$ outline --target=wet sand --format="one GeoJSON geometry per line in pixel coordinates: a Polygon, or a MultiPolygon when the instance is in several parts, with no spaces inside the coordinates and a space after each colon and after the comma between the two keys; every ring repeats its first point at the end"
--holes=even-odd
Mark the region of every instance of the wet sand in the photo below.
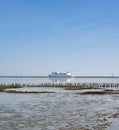
{"type": "MultiPolygon", "coordinates": [[[[0,130],[22,130],[56,130],[114,130],[114,125],[113,127],[114,122],[117,125],[115,120],[119,118],[119,95],[117,94],[104,94],[100,95],[96,94],[79,94],[85,91],[90,91],[88,90],[65,90],[62,88],[45,88],[45,91],[50,92],[55,92],[53,93],[48,93],[40,94],[42,93],[35,94],[29,93],[31,94],[13,93],[0,93],[0,130]]],[[[40,91],[44,91],[44,88],[31,88],[31,91],[37,91],[37,89],[40,91]]],[[[16,91],[23,90],[27,90],[24,88],[20,88],[16,91]]],[[[115,128],[118,127],[119,126],[115,126],[115,128]]]]}

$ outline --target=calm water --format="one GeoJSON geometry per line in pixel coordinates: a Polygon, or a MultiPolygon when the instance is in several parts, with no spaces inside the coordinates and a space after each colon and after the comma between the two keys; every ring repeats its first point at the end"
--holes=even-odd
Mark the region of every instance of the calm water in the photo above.
{"type": "Polygon", "coordinates": [[[83,82],[88,83],[119,83],[119,78],[77,78],[63,79],[59,79],[53,78],[55,79],[43,78],[0,78],[0,84],[10,84],[14,83],[27,84],[33,84],[48,83],[79,83],[83,82]]]}
{"type": "MultiPolygon", "coordinates": [[[[71,91],[73,90],[68,91],[61,88],[41,88],[35,87],[33,88],[29,88],[29,90],[30,91],[45,91],[43,90],[55,92],[56,93],[50,93],[28,94],[22,94],[4,93],[0,93],[0,130],[117,130],[119,127],[118,123],[119,119],[117,117],[119,117],[119,95],[85,95],[77,94],[77,92],[79,93],[85,90],[83,90],[71,91]],[[115,117],[116,114],[116,118],[115,117]]],[[[0,83],[5,83],[9,84],[13,83],[38,84],[44,82],[96,82],[119,83],[117,79],[74,79],[66,81],[59,81],[47,79],[17,79],[19,78],[11,79],[5,79],[1,78],[0,83]]],[[[20,88],[17,90],[22,89],[24,92],[28,88],[24,87],[26,88],[20,88]]]]}

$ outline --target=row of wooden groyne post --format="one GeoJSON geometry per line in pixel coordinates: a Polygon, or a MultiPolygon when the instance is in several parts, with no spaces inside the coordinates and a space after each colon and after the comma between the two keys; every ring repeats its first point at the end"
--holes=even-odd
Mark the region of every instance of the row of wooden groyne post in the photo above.
{"type": "Polygon", "coordinates": [[[89,88],[87,89],[91,89],[95,88],[93,89],[100,88],[119,88],[119,83],[42,83],[38,85],[31,84],[33,85],[26,84],[28,85],[26,85],[24,86],[31,87],[67,87],[67,88],[69,87],[72,88],[70,87],[75,88],[79,88],[80,90],[80,88],[84,89],[89,88]]]}
{"type": "Polygon", "coordinates": [[[14,83],[16,84],[5,85],[7,84],[1,84],[0,87],[3,87],[8,86],[9,87],[10,85],[11,89],[13,87],[17,87],[15,88],[19,87],[17,88],[22,87],[54,87],[65,88],[63,87],[67,88],[71,88],[74,89],[72,88],[83,89],[91,89],[106,88],[119,88],[119,83],[48,83],[34,84],[20,84],[14,83]]]}

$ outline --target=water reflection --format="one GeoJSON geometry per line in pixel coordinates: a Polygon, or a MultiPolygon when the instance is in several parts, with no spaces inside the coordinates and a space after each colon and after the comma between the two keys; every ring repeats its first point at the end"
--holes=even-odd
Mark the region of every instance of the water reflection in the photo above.
{"type": "Polygon", "coordinates": [[[49,78],[49,80],[53,83],[71,83],[73,80],[73,78],[49,78]]]}

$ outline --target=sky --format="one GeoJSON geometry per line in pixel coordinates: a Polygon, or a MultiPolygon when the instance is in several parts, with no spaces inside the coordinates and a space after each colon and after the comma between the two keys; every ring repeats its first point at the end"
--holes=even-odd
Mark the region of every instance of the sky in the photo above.
{"type": "Polygon", "coordinates": [[[119,0],[0,0],[0,75],[47,75],[53,71],[57,71],[64,72],[69,71],[75,75],[85,76],[92,75],[90,76],[99,75],[115,75],[115,76],[119,75],[119,23],[119,0]]]}

